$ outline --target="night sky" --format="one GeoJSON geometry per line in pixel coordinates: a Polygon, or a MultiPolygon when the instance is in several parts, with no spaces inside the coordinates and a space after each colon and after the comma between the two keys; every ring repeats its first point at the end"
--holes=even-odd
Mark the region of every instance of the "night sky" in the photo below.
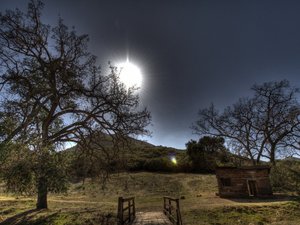
{"type": "MultiPolygon", "coordinates": [[[[44,22],[51,24],[56,24],[59,14],[68,26],[74,26],[78,34],[89,34],[90,38],[89,48],[92,53],[98,56],[104,72],[108,69],[108,61],[115,63],[125,61],[128,53],[131,62],[139,66],[143,74],[143,84],[141,90],[141,104],[148,107],[152,115],[152,124],[149,128],[152,132],[152,137],[142,137],[151,143],[184,149],[186,141],[199,138],[192,134],[190,127],[197,117],[197,113],[200,108],[206,107],[212,102],[220,109],[235,102],[240,97],[251,95],[250,87],[255,83],[287,79],[295,86],[300,86],[300,1],[251,0],[219,1],[208,0],[204,1],[174,0],[122,0],[118,1],[86,0],[46,0],[43,15],[44,22]]],[[[15,0],[0,0],[0,10],[17,8],[26,9],[27,1],[15,0]]]]}

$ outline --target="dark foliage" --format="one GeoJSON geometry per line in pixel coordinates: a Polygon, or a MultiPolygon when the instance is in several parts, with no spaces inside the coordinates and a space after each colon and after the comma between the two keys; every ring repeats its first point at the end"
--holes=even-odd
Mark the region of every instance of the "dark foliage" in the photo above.
{"type": "MultiPolygon", "coordinates": [[[[47,191],[57,191],[56,185],[64,181],[64,176],[60,177],[63,167],[59,166],[58,154],[54,153],[67,143],[76,143],[82,151],[94,150],[102,153],[97,153],[95,157],[106,155],[105,149],[100,146],[95,146],[89,137],[102,133],[113,136],[114,150],[119,151],[125,136],[147,134],[145,127],[149,124],[150,114],[146,109],[139,109],[139,97],[136,93],[136,87],[126,88],[124,84],[120,82],[117,68],[110,66],[110,74],[103,75],[99,66],[96,62],[96,57],[88,51],[88,35],[78,35],[74,29],[69,29],[60,18],[54,27],[43,23],[41,15],[44,4],[38,0],[30,0],[27,12],[23,12],[19,10],[8,10],[0,16],[0,64],[1,68],[0,81],[0,160],[5,161],[7,145],[11,143],[20,143],[28,148],[34,156],[33,170],[38,195],[37,208],[47,208],[47,191]],[[57,183],[53,178],[60,178],[57,183]]],[[[110,164],[100,164],[105,177],[110,172],[110,168],[103,167],[110,164]]],[[[12,171],[25,166],[16,162],[16,166],[11,167],[12,171]]],[[[108,158],[105,156],[102,161],[108,158]]]]}
{"type": "Polygon", "coordinates": [[[230,162],[230,155],[229,151],[225,148],[224,143],[224,139],[219,137],[204,136],[197,142],[194,140],[189,141],[186,145],[187,149],[187,153],[192,163],[192,170],[195,172],[210,172],[214,171],[216,166],[225,164],[230,162]]]}
{"type": "Polygon", "coordinates": [[[270,176],[273,189],[274,192],[278,192],[295,193],[300,194],[300,160],[296,158],[288,158],[286,159],[277,161],[276,166],[273,166],[271,170],[271,174],[270,176]]]}

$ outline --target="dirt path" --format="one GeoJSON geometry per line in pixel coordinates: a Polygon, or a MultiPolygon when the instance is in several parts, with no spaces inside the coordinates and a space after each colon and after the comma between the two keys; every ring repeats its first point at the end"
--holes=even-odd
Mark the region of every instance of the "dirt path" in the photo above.
{"type": "Polygon", "coordinates": [[[166,216],[161,212],[140,212],[136,214],[136,218],[132,225],[172,225],[172,224],[166,216]]]}

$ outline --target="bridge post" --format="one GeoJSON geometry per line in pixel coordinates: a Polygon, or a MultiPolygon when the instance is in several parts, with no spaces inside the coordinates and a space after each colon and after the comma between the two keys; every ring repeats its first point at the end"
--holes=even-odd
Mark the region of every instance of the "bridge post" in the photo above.
{"type": "Polygon", "coordinates": [[[123,199],[124,198],[120,197],[118,199],[118,213],[117,215],[119,222],[120,225],[123,225],[123,199]]]}
{"type": "Polygon", "coordinates": [[[135,219],[136,215],[135,202],[135,198],[133,198],[133,216],[135,219]]]}
{"type": "Polygon", "coordinates": [[[165,215],[167,214],[165,210],[166,210],[166,198],[164,196],[163,199],[164,203],[163,208],[164,210],[163,211],[165,215]]]}
{"type": "Polygon", "coordinates": [[[182,225],[182,222],[180,210],[179,199],[176,199],[176,207],[177,221],[177,225],[182,225]]]}
{"type": "Polygon", "coordinates": [[[119,221],[118,224],[120,225],[129,224],[133,222],[135,218],[136,214],[135,203],[135,198],[133,197],[126,198],[120,197],[118,199],[118,213],[117,217],[119,221]]]}
{"type": "Polygon", "coordinates": [[[128,211],[129,217],[129,221],[131,221],[131,205],[129,200],[128,203],[128,211]]]}
{"type": "Polygon", "coordinates": [[[164,213],[174,225],[182,225],[182,221],[180,209],[179,200],[178,198],[174,199],[176,198],[166,197],[167,196],[163,197],[164,201],[164,213]],[[172,204],[173,201],[173,206],[172,204]]]}

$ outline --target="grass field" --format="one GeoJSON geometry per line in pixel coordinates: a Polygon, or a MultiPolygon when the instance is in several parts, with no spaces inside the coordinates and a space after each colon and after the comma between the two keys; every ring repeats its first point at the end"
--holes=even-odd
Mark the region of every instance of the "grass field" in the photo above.
{"type": "Polygon", "coordinates": [[[64,194],[51,194],[49,197],[49,210],[35,211],[35,197],[24,197],[16,196],[2,192],[0,196],[0,220],[1,224],[17,225],[30,224],[39,225],[43,224],[48,225],[52,224],[59,225],[77,225],[116,224],[117,199],[119,195],[125,197],[132,196],[136,196],[136,205],[137,211],[157,211],[162,210],[162,196],[180,197],[181,211],[184,225],[209,224],[219,225],[222,224],[240,224],[255,225],[269,224],[296,225],[300,224],[300,199],[297,197],[289,197],[283,196],[265,200],[249,199],[223,199],[216,196],[217,187],[215,175],[177,174],[143,173],[126,173],[113,176],[105,189],[104,189],[96,182],[87,181],[84,186],[80,183],[72,184],[68,193],[64,194]]]}

